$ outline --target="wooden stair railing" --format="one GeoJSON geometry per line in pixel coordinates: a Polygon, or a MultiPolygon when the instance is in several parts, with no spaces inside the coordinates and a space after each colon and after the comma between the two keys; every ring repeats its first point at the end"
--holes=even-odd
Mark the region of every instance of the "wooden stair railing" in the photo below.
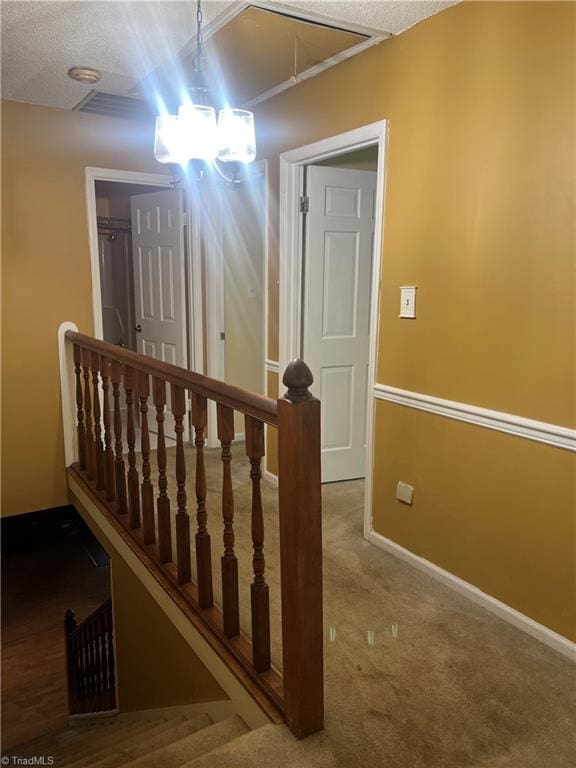
{"type": "Polygon", "coordinates": [[[78,625],[73,611],[67,609],[64,620],[69,711],[70,715],[114,710],[116,706],[116,688],[112,608],[111,600],[110,598],[78,625]]]}
{"type": "Polygon", "coordinates": [[[65,344],[73,348],[75,387],[76,460],[70,470],[97,498],[103,510],[154,561],[220,644],[282,715],[294,734],[300,739],[323,728],[323,657],[320,450],[320,402],[309,393],[313,375],[301,360],[293,361],[284,372],[285,395],[277,401],[69,330],[65,334],[65,344]],[[266,581],[261,462],[265,454],[265,426],[278,430],[278,504],[280,544],[282,675],[271,666],[269,587],[266,581]],[[252,583],[240,584],[234,532],[234,493],[231,469],[235,411],[244,414],[248,476],[251,482],[252,583]],[[205,437],[210,400],[216,404],[217,435],[221,446],[222,485],[220,501],[208,506],[205,461],[205,437]],[[176,429],[175,472],[169,473],[165,429],[167,409],[171,411],[176,429]],[[240,629],[239,595],[249,593],[251,612],[251,637],[240,629]],[[189,395],[194,467],[187,466],[183,435],[189,395]],[[221,513],[222,550],[216,553],[207,526],[209,513],[214,533],[218,506],[221,513]],[[222,607],[214,603],[212,570],[218,563],[221,571],[222,607]],[[186,476],[194,471],[194,505],[187,495],[186,476]],[[150,429],[157,434],[156,457],[151,456],[150,429]],[[123,396],[127,410],[125,436],[121,412],[123,396]],[[152,482],[154,462],[157,488],[152,482]],[[141,417],[137,430],[136,409],[141,417]],[[197,575],[192,580],[192,561],[197,575]]]}

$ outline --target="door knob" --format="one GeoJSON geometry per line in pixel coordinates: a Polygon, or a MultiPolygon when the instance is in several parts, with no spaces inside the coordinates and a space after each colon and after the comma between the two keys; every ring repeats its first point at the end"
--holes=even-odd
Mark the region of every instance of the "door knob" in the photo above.
{"type": "Polygon", "coordinates": [[[135,327],[135,331],[139,333],[142,333],[142,328],[141,324],[139,324],[135,327]]]}

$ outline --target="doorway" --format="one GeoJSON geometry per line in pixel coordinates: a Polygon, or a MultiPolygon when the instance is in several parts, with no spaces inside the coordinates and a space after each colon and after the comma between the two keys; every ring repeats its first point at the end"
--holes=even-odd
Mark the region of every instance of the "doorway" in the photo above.
{"type": "Polygon", "coordinates": [[[333,482],[361,478],[364,485],[365,532],[371,529],[371,502],[375,369],[378,328],[378,307],[383,216],[386,125],[384,121],[284,153],[280,159],[280,199],[284,202],[280,214],[280,370],[294,357],[302,357],[311,368],[315,379],[311,392],[322,399],[322,482],[333,482]]]}

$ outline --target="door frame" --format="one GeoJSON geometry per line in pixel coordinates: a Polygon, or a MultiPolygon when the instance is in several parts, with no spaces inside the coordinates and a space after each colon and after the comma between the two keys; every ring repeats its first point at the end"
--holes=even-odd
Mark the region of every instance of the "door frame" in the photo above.
{"type": "MultiPolygon", "coordinates": [[[[92,289],[93,322],[95,338],[103,339],[102,301],[100,275],[96,200],[96,181],[103,181],[173,188],[174,184],[171,176],[164,174],[94,167],[85,167],[85,188],[92,289]]],[[[203,373],[203,338],[197,329],[202,328],[202,295],[199,289],[201,270],[201,258],[198,246],[199,235],[196,221],[190,220],[191,207],[189,203],[187,190],[184,190],[186,201],[186,218],[185,251],[186,277],[188,284],[186,292],[189,302],[187,332],[188,368],[203,373]],[[189,290],[191,284],[193,290],[189,290]]]]}
{"type": "Polygon", "coordinates": [[[364,500],[364,536],[367,537],[372,528],[372,499],[374,448],[374,436],[376,367],[379,336],[378,329],[382,252],[384,228],[385,182],[388,120],[377,122],[288,151],[280,155],[279,234],[279,363],[280,377],[291,360],[300,356],[302,335],[303,255],[304,244],[300,198],[304,191],[304,168],[308,165],[370,146],[378,146],[378,156],[376,191],[375,224],[371,284],[369,339],[369,360],[366,397],[367,406],[365,495],[364,500]]]}

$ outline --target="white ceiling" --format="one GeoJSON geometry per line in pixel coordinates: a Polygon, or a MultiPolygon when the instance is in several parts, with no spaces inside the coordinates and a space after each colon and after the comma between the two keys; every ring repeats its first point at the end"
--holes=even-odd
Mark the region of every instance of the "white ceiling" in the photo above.
{"type": "MultiPolygon", "coordinates": [[[[125,95],[147,74],[178,53],[194,37],[196,3],[168,0],[95,1],[77,0],[1,0],[2,64],[2,98],[42,105],[71,109],[89,93],[91,86],[78,84],[66,76],[71,66],[87,66],[101,70],[102,78],[97,87],[103,91],[125,95]]],[[[331,23],[345,28],[363,26],[381,33],[398,34],[419,21],[444,9],[458,1],[370,0],[359,2],[333,2],[329,0],[289,0],[283,3],[269,2],[268,6],[282,10],[305,11],[325,18],[331,23]]],[[[204,23],[208,24],[235,5],[240,7],[242,3],[225,0],[203,0],[204,23]]]]}

